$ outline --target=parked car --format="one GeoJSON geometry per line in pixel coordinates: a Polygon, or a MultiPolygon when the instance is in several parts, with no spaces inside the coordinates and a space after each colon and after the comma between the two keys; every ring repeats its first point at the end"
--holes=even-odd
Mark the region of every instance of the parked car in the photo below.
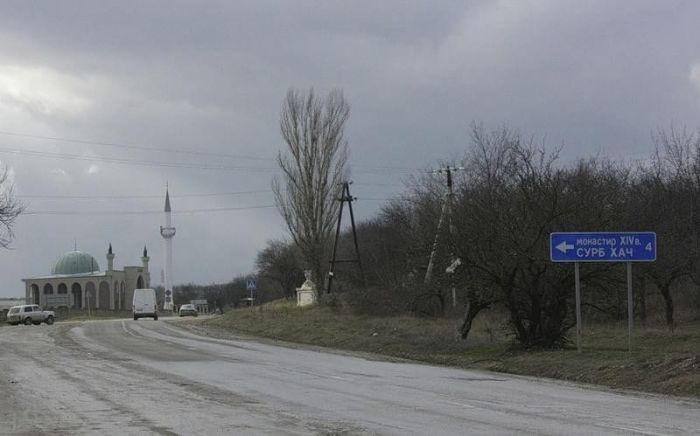
{"type": "Polygon", "coordinates": [[[134,320],[143,317],[153,317],[154,320],[158,320],[158,316],[156,294],[154,289],[147,288],[143,289],[134,289],[132,309],[133,307],[133,316],[134,320]]]}
{"type": "Polygon", "coordinates": [[[53,324],[55,320],[55,315],[54,311],[47,311],[43,310],[37,305],[20,305],[11,307],[7,315],[7,322],[11,325],[16,325],[22,323],[26,325],[32,325],[30,324],[38,325],[44,322],[49,325],[53,324]]]}
{"type": "Polygon", "coordinates": [[[180,317],[187,316],[193,316],[197,317],[198,313],[194,305],[192,304],[184,304],[180,307],[179,311],[179,315],[180,317]]]}

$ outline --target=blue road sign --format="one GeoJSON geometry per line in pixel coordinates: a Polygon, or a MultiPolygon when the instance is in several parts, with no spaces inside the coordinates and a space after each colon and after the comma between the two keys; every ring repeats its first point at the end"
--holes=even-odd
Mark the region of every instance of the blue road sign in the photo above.
{"type": "Polygon", "coordinates": [[[247,281],[247,290],[250,291],[254,291],[257,289],[257,285],[256,278],[248,278],[247,281]]]}
{"type": "Polygon", "coordinates": [[[656,260],[656,234],[652,232],[556,232],[550,234],[550,257],[553,262],[652,262],[656,260]]]}

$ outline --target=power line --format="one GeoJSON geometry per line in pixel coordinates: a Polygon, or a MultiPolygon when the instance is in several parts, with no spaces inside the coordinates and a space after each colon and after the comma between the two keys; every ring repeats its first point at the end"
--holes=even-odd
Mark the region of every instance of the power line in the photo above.
{"type": "MultiPolygon", "coordinates": [[[[71,143],[87,145],[93,145],[116,148],[182,154],[198,156],[222,157],[233,159],[242,159],[264,161],[276,161],[276,158],[238,154],[222,153],[188,149],[179,149],[129,144],[115,142],[97,141],[81,139],[39,135],[24,133],[4,131],[0,131],[0,135],[71,143]]],[[[420,171],[420,168],[385,166],[355,165],[359,168],[366,168],[371,172],[364,172],[362,173],[376,174],[370,171],[382,172],[388,170],[402,172],[420,171]]],[[[0,149],[0,152],[14,153],[19,154],[26,154],[16,150],[0,149]]],[[[32,152],[33,153],[42,153],[37,151],[32,152]]],[[[109,161],[113,164],[118,162],[109,161]]],[[[167,163],[165,166],[172,165],[167,163]]]]}
{"type": "Polygon", "coordinates": [[[401,173],[405,174],[409,174],[420,170],[413,168],[384,167],[371,167],[367,166],[357,165],[356,168],[364,168],[366,169],[353,170],[353,174],[359,174],[378,175],[382,176],[387,175],[387,172],[401,173]]]}
{"type": "MultiPolygon", "coordinates": [[[[17,198],[59,199],[121,199],[144,198],[163,198],[162,194],[157,195],[18,195],[17,198]]],[[[251,191],[223,192],[217,193],[182,194],[178,195],[171,195],[172,198],[189,198],[194,197],[198,198],[203,197],[228,196],[264,193],[272,193],[272,190],[253,190],[251,191]]]]}
{"type": "MultiPolygon", "coordinates": [[[[86,216],[93,215],[109,216],[122,215],[145,215],[162,214],[163,210],[139,211],[67,211],[45,210],[30,210],[22,213],[23,216],[52,215],[86,216]]],[[[207,212],[216,212],[235,211],[273,208],[277,205],[261,205],[259,206],[233,207],[211,208],[188,209],[173,211],[174,214],[189,214],[207,212]]],[[[401,200],[396,198],[361,198],[361,200],[374,201],[384,201],[401,200]]],[[[161,198],[162,196],[142,196],[145,198],[161,198]]],[[[129,198],[127,197],[115,196],[114,198],[129,198]]],[[[186,197],[189,195],[182,195],[178,197],[186,197]]],[[[76,198],[68,196],[62,198],[76,198]]],[[[79,198],[90,198],[88,197],[76,197],[79,198]]],[[[257,191],[247,191],[252,193],[257,191]]],[[[218,193],[211,195],[220,195],[218,193]]],[[[272,192],[270,191],[262,191],[265,192],[272,192]]],[[[225,195],[227,193],[220,193],[225,195]]]]}
{"type": "MultiPolygon", "coordinates": [[[[109,163],[124,165],[149,166],[192,169],[226,171],[248,171],[257,172],[280,173],[278,168],[264,167],[236,166],[204,164],[170,162],[166,162],[151,160],[142,160],[107,157],[96,157],[65,153],[57,153],[34,150],[24,150],[0,147],[0,153],[20,155],[43,158],[48,158],[94,162],[109,163]]],[[[408,168],[372,167],[364,167],[369,169],[354,171],[360,174],[387,175],[387,171],[391,171],[407,173],[416,170],[408,168]]]]}
{"type": "Polygon", "coordinates": [[[373,170],[380,171],[388,170],[402,172],[408,172],[421,171],[421,169],[419,168],[406,167],[384,166],[377,166],[361,165],[357,165],[355,166],[361,167],[368,168],[373,170]]]}
{"type": "Polygon", "coordinates": [[[404,185],[397,183],[393,184],[383,183],[372,183],[360,182],[356,182],[353,184],[360,186],[369,186],[390,187],[403,187],[404,185]]]}
{"type": "Polygon", "coordinates": [[[92,145],[128,149],[134,149],[148,151],[153,151],[184,154],[231,158],[238,159],[263,160],[274,160],[274,158],[259,157],[247,155],[220,153],[197,150],[179,149],[174,149],[162,147],[145,146],[141,145],[125,144],[113,142],[93,141],[80,139],[49,136],[3,131],[0,131],[0,135],[38,139],[65,142],[88,145],[92,145]]]}
{"type": "MultiPolygon", "coordinates": [[[[151,211],[54,211],[48,210],[46,211],[26,211],[22,213],[23,216],[52,215],[68,215],[73,216],[104,215],[108,216],[127,215],[145,215],[162,214],[163,210],[151,211]]],[[[216,212],[235,211],[274,208],[277,206],[275,205],[261,205],[259,206],[236,207],[218,208],[190,209],[175,211],[172,212],[176,215],[209,212],[216,212]]]]}
{"type": "MultiPolygon", "coordinates": [[[[32,198],[54,200],[52,199],[71,200],[97,200],[104,199],[108,200],[113,199],[117,200],[125,199],[148,198],[163,198],[162,194],[154,195],[18,195],[17,198],[22,199],[27,199],[32,198]]],[[[217,197],[253,194],[270,194],[274,192],[269,189],[260,189],[262,190],[248,191],[224,192],[216,192],[193,194],[170,195],[171,198],[194,198],[217,197]]],[[[396,200],[397,197],[374,198],[368,197],[356,197],[355,200],[376,201],[389,201],[396,200]]]]}
{"type": "Polygon", "coordinates": [[[97,162],[101,162],[130,165],[149,166],[211,170],[236,171],[239,170],[251,171],[272,172],[277,171],[277,168],[259,167],[233,166],[219,165],[197,164],[170,162],[164,162],[148,160],[139,160],[119,158],[99,157],[94,157],[72,154],[46,152],[34,150],[22,150],[16,149],[0,148],[0,153],[23,155],[45,158],[51,158],[97,162]]]}

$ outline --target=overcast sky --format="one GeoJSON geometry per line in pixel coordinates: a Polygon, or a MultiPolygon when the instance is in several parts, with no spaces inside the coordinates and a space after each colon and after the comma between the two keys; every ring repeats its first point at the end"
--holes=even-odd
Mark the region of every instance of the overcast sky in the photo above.
{"type": "Polygon", "coordinates": [[[255,256],[268,239],[287,237],[270,190],[277,152],[283,148],[278,125],[281,102],[288,88],[342,89],[352,108],[347,130],[357,212],[362,219],[372,216],[384,199],[399,193],[410,168],[427,169],[447,159],[460,159],[468,144],[468,125],[475,120],[493,128],[505,123],[525,134],[545,138],[550,145],[563,145],[563,160],[600,154],[618,159],[641,159],[652,151],[650,131],[673,123],[695,129],[700,122],[700,1],[434,1],[390,0],[346,1],[35,1],[17,0],[0,2],[0,161],[10,172],[17,195],[28,209],[17,221],[12,249],[0,251],[0,296],[25,295],[21,278],[48,274],[55,259],[75,246],[95,256],[104,270],[106,249],[111,241],[116,254],[115,266],[138,265],[144,244],[148,246],[154,285],[159,283],[164,256],[160,235],[165,186],[169,183],[177,235],[174,240],[174,284],[223,282],[253,270],[255,256]]]}

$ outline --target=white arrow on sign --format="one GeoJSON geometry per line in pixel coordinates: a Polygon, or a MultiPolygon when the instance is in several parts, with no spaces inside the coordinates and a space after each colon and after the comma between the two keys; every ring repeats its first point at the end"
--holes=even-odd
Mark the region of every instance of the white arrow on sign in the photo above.
{"type": "Polygon", "coordinates": [[[573,249],[574,249],[574,245],[567,244],[565,240],[555,247],[563,253],[566,254],[568,250],[573,249]]]}

